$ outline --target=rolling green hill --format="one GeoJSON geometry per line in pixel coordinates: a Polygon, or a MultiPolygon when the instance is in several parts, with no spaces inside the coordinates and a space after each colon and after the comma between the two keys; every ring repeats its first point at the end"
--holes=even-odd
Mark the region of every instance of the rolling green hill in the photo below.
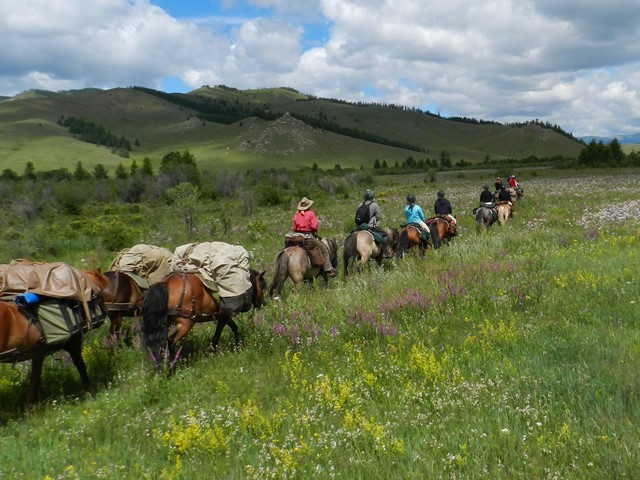
{"type": "Polygon", "coordinates": [[[454,163],[460,160],[475,163],[488,157],[493,159],[561,156],[576,157],[583,145],[557,131],[533,123],[520,126],[508,126],[487,122],[465,122],[446,119],[428,113],[391,106],[354,104],[336,100],[311,97],[288,88],[241,90],[220,86],[214,88],[202,87],[186,94],[171,94],[140,88],[92,89],[58,92],[31,91],[0,102],[0,170],[9,169],[21,174],[27,162],[32,161],[38,171],[64,167],[72,170],[80,160],[89,171],[99,162],[112,172],[119,163],[127,164],[149,157],[156,166],[166,152],[187,149],[194,154],[201,169],[209,171],[280,167],[295,168],[316,164],[322,168],[372,166],[376,159],[392,165],[411,157],[418,159],[435,159],[445,150],[454,163]],[[77,117],[101,126],[117,136],[124,136],[133,146],[128,158],[112,153],[109,149],[80,141],[58,122],[69,117],[77,117]]]}

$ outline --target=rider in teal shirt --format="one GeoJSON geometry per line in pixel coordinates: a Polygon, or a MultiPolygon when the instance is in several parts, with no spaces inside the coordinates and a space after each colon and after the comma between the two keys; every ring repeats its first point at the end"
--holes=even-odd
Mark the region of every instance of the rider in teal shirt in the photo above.
{"type": "Polygon", "coordinates": [[[425,222],[424,214],[420,206],[415,203],[415,196],[412,194],[408,194],[406,198],[407,204],[404,209],[405,214],[407,223],[412,223],[417,224],[427,232],[429,232],[429,228],[425,222]]]}

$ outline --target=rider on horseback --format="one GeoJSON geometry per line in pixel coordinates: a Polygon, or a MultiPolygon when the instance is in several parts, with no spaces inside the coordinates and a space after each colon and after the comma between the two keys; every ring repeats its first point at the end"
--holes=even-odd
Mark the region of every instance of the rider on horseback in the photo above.
{"type": "Polygon", "coordinates": [[[383,253],[383,258],[392,258],[393,254],[388,251],[388,240],[386,232],[379,226],[379,224],[381,217],[381,212],[379,206],[374,199],[375,195],[373,191],[369,189],[367,189],[364,194],[362,203],[360,204],[356,213],[356,227],[360,227],[362,223],[367,225],[367,229],[376,233],[380,238],[380,246],[383,253]],[[368,220],[365,215],[364,222],[359,223],[358,219],[360,207],[364,206],[368,206],[368,220]]]}
{"type": "Polygon", "coordinates": [[[456,224],[457,222],[455,218],[452,214],[452,207],[448,199],[445,198],[445,192],[441,190],[437,192],[437,199],[434,204],[434,211],[436,215],[445,218],[449,223],[449,230],[452,235],[456,236],[456,224]]]}
{"type": "MultiPolygon", "coordinates": [[[[483,185],[483,190],[480,195],[480,201],[479,208],[485,207],[490,209],[494,218],[494,222],[498,220],[498,216],[496,208],[493,202],[493,195],[489,189],[489,185],[483,185]]],[[[474,215],[478,209],[474,209],[474,215]]]]}
{"type": "Polygon", "coordinates": [[[318,236],[318,221],[316,215],[310,208],[314,202],[306,197],[302,197],[297,207],[297,212],[294,214],[292,222],[292,230],[294,233],[301,234],[313,240],[317,248],[322,252],[324,259],[323,269],[327,277],[334,277],[338,274],[331,264],[329,252],[318,236]]]}
{"type": "Polygon", "coordinates": [[[414,194],[408,194],[406,198],[407,204],[404,209],[407,224],[411,224],[411,223],[419,225],[428,235],[430,231],[429,228],[425,222],[424,214],[420,206],[416,203],[416,199],[414,194]]]}
{"type": "Polygon", "coordinates": [[[511,194],[509,190],[506,185],[503,184],[500,191],[499,190],[498,199],[498,204],[504,203],[508,203],[510,207],[510,218],[513,214],[513,205],[511,201],[511,194]]]}

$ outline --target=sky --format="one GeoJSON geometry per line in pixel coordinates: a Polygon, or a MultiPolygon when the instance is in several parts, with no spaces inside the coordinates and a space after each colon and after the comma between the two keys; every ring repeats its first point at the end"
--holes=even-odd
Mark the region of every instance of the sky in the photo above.
{"type": "Polygon", "coordinates": [[[185,92],[207,85],[224,85],[240,89],[290,87],[306,94],[355,102],[398,104],[446,116],[460,116],[506,123],[536,120],[557,125],[578,137],[623,135],[640,133],[640,0],[412,0],[0,0],[0,96],[12,96],[31,89],[60,90],[143,86],[169,92],[185,92]]]}

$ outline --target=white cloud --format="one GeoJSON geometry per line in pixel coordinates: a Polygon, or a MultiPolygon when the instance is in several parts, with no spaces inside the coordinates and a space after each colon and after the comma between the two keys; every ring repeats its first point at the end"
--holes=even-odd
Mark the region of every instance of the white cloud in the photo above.
{"type": "Polygon", "coordinates": [[[30,88],[58,89],[141,85],[159,88],[164,77],[178,77],[193,88],[221,83],[239,88],[290,86],[311,94],[349,100],[380,101],[428,108],[433,111],[508,122],[535,118],[557,124],[577,135],[640,132],[639,106],[640,76],[640,11],[635,0],[622,0],[608,4],[591,0],[488,0],[484,2],[445,0],[224,0],[221,10],[179,20],[145,0],[28,0],[0,0],[0,33],[4,42],[0,54],[0,94],[11,95],[30,88]],[[239,14],[241,6],[248,5],[264,16],[256,18],[239,14]],[[318,28],[323,30],[322,37],[308,38],[318,28]]]}

